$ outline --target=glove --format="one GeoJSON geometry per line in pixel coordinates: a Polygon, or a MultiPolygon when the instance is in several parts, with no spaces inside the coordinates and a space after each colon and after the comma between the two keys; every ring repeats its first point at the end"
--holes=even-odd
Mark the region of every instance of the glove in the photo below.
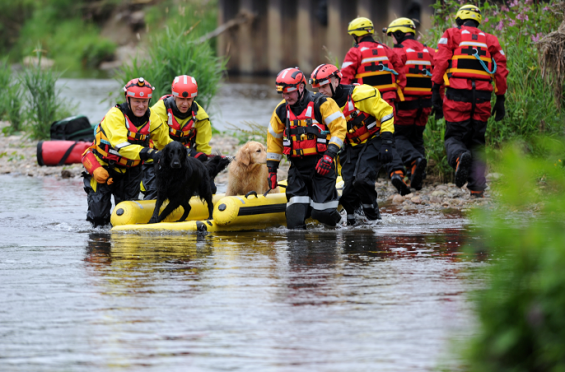
{"type": "Polygon", "coordinates": [[[381,134],[381,146],[379,155],[379,159],[382,164],[386,164],[391,162],[393,159],[392,148],[393,140],[393,136],[391,132],[384,132],[382,133],[381,134]]]}
{"type": "Polygon", "coordinates": [[[269,174],[268,179],[268,183],[271,190],[276,188],[277,186],[277,172],[279,163],[275,161],[267,161],[267,166],[269,174]]]}
{"type": "Polygon", "coordinates": [[[159,160],[161,155],[160,151],[148,147],[144,147],[140,152],[139,155],[141,160],[144,161],[151,159],[155,162],[159,162],[157,161],[159,160]]]}
{"type": "Polygon", "coordinates": [[[109,174],[107,170],[103,167],[99,167],[94,170],[93,175],[97,183],[110,185],[113,183],[113,179],[109,178],[109,174]]]}
{"type": "Polygon", "coordinates": [[[334,159],[340,150],[338,146],[332,143],[328,145],[328,147],[322,158],[318,162],[315,169],[317,173],[323,176],[329,173],[333,166],[334,159]]]}
{"type": "Polygon", "coordinates": [[[440,85],[434,83],[432,87],[432,96],[431,100],[432,102],[432,114],[435,114],[435,119],[438,120],[442,118],[443,118],[443,104],[440,93],[440,85]]]}
{"type": "Polygon", "coordinates": [[[505,110],[505,95],[497,95],[497,99],[493,109],[492,112],[493,117],[495,114],[495,121],[499,121],[503,119],[505,116],[506,111],[505,110]]]}
{"type": "Polygon", "coordinates": [[[206,162],[208,160],[208,156],[204,153],[203,152],[199,152],[195,149],[190,148],[188,152],[190,156],[202,162],[206,162]]]}
{"type": "Polygon", "coordinates": [[[329,173],[333,166],[333,158],[326,154],[317,162],[316,169],[315,167],[317,173],[323,176],[329,173]]]}

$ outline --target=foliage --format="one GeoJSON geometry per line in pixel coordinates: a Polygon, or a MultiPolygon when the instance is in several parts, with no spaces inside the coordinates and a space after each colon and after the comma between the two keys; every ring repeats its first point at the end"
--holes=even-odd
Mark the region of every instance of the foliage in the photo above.
{"type": "Polygon", "coordinates": [[[38,59],[37,65],[24,69],[20,78],[21,84],[25,89],[29,100],[27,109],[28,113],[26,118],[28,123],[30,137],[36,139],[48,139],[50,136],[50,125],[56,120],[70,115],[70,105],[61,98],[59,92],[56,88],[56,82],[61,75],[49,69],[42,70],[40,66],[42,55],[38,46],[36,54],[38,59]]]}
{"type": "Polygon", "coordinates": [[[487,268],[489,283],[487,288],[476,293],[474,300],[480,326],[463,354],[467,370],[484,372],[495,371],[565,371],[565,317],[562,312],[565,305],[565,277],[562,270],[565,265],[565,183],[565,170],[563,166],[565,150],[565,142],[548,137],[537,137],[533,140],[541,155],[525,155],[523,148],[515,144],[506,146],[496,159],[502,176],[494,188],[498,196],[500,210],[483,210],[475,212],[473,219],[477,222],[486,245],[496,257],[487,268]]]}
{"type": "MultiPolygon", "coordinates": [[[[467,3],[475,3],[481,8],[483,19],[481,29],[498,37],[508,60],[508,90],[506,94],[506,119],[496,123],[492,117],[488,123],[486,136],[487,140],[487,152],[497,151],[506,140],[519,139],[526,142],[531,151],[536,151],[533,138],[541,132],[551,135],[557,135],[563,132],[564,113],[558,107],[553,96],[547,93],[551,90],[544,81],[538,63],[538,52],[535,43],[544,35],[557,28],[562,19],[559,9],[559,3],[555,1],[535,4],[530,0],[523,1],[513,0],[507,5],[500,5],[487,2],[471,1],[467,3]]],[[[424,43],[437,48],[437,42],[446,29],[455,26],[454,16],[458,8],[464,3],[452,0],[440,1],[435,2],[434,26],[424,36],[424,43]]],[[[429,156],[433,159],[441,158],[443,150],[438,146],[432,146],[429,156]]]]}
{"type": "Polygon", "coordinates": [[[219,84],[226,70],[225,60],[216,57],[214,51],[207,42],[201,43],[197,41],[197,33],[191,31],[198,25],[194,24],[190,27],[184,23],[173,23],[163,32],[153,36],[148,47],[148,59],[134,59],[132,65],[123,67],[116,77],[119,82],[125,85],[129,80],[140,76],[146,78],[155,88],[153,96],[157,98],[171,93],[171,84],[175,76],[185,74],[192,76],[196,79],[198,86],[198,95],[196,100],[206,110],[219,87],[219,84]]]}
{"type": "Polygon", "coordinates": [[[243,121],[242,123],[243,125],[236,125],[228,123],[229,132],[230,130],[234,137],[238,139],[240,145],[242,145],[249,141],[256,141],[266,145],[267,143],[267,132],[264,125],[258,123],[253,121],[243,121]],[[244,124],[248,129],[241,128],[244,124]]]}
{"type": "Polygon", "coordinates": [[[429,119],[425,130],[423,134],[429,161],[428,172],[439,176],[441,182],[445,182],[452,181],[451,176],[452,170],[447,161],[446,152],[444,146],[445,127],[443,124],[443,119],[437,122],[432,114],[429,119]]]}
{"type": "MultiPolygon", "coordinates": [[[[66,0],[19,0],[10,5],[0,5],[0,10],[4,8],[18,20],[17,25],[12,25],[12,21],[6,21],[15,29],[10,29],[10,38],[5,44],[5,49],[10,51],[10,59],[15,62],[20,61],[22,57],[32,54],[36,44],[41,43],[47,52],[45,57],[55,60],[56,66],[67,73],[77,72],[84,68],[95,68],[103,61],[111,58],[116,48],[116,44],[106,38],[99,36],[99,28],[91,21],[83,19],[82,12],[87,6],[86,1],[66,0]],[[16,14],[19,10],[23,14],[16,14]]],[[[0,36],[2,31],[0,27],[0,36]]]]}
{"type": "Polygon", "coordinates": [[[2,130],[4,134],[10,134],[21,130],[22,122],[21,107],[22,109],[22,96],[19,82],[12,73],[11,69],[6,59],[0,61],[0,86],[4,87],[4,93],[0,97],[0,119],[5,119],[10,122],[10,126],[6,127],[2,130]]]}

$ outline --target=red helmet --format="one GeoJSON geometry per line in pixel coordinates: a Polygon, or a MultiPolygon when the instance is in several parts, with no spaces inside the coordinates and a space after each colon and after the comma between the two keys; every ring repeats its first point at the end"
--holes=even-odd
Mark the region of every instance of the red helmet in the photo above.
{"type": "Polygon", "coordinates": [[[314,88],[318,88],[323,85],[330,83],[330,79],[333,75],[340,79],[342,78],[342,74],[340,70],[335,66],[331,64],[320,64],[312,73],[309,82],[314,88]]]}
{"type": "Polygon", "coordinates": [[[298,85],[302,83],[306,85],[306,81],[304,73],[296,67],[294,68],[288,68],[283,70],[277,75],[276,82],[277,93],[289,93],[298,90],[298,85]]]}
{"type": "Polygon", "coordinates": [[[151,86],[149,82],[145,81],[143,77],[130,80],[123,88],[126,98],[130,98],[151,99],[152,97],[152,92],[155,88],[151,86]]]}
{"type": "Polygon", "coordinates": [[[176,76],[172,84],[172,95],[176,97],[187,98],[192,98],[197,96],[198,91],[198,87],[196,81],[193,77],[186,75],[176,76]]]}

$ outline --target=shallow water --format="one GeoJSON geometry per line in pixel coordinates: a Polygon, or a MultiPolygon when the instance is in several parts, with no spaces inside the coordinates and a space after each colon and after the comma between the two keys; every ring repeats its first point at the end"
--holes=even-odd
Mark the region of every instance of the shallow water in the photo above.
{"type": "Polygon", "coordinates": [[[86,200],[81,181],[0,176],[0,301],[0,371],[222,371],[233,370],[260,371],[432,371],[438,363],[454,361],[447,353],[454,337],[463,338],[470,334],[471,317],[465,293],[478,285],[469,277],[480,262],[462,259],[461,245],[469,239],[464,219],[458,212],[421,214],[383,213],[384,220],[378,225],[330,230],[317,227],[302,233],[280,228],[254,232],[207,235],[162,235],[111,234],[108,229],[91,229],[85,218],[86,200]]]}

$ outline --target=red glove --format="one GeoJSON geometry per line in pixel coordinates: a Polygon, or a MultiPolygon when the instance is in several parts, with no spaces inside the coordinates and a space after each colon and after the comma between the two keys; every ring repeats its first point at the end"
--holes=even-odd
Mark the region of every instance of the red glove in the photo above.
{"type": "Polygon", "coordinates": [[[277,186],[277,172],[275,171],[273,172],[269,172],[268,181],[268,182],[270,189],[275,189],[277,186]]]}
{"type": "Polygon", "coordinates": [[[333,166],[333,158],[328,155],[324,155],[318,162],[315,169],[316,169],[317,173],[323,176],[329,173],[333,166]]]}

